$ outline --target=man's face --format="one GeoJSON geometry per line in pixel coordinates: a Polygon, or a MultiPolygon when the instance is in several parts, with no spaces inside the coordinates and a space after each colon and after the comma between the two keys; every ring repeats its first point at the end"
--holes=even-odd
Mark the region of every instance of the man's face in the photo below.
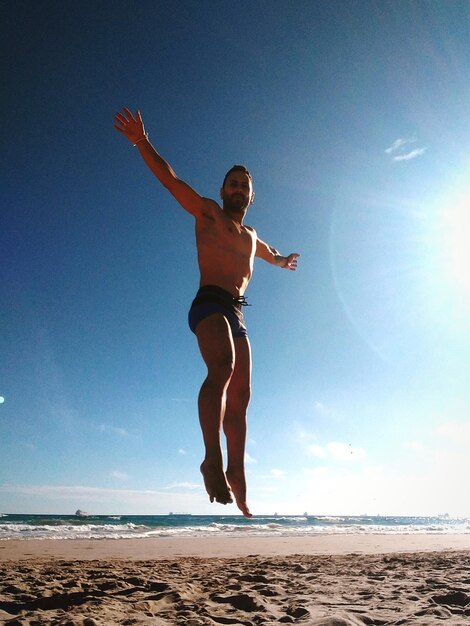
{"type": "Polygon", "coordinates": [[[221,196],[224,208],[236,212],[245,212],[249,205],[253,200],[254,196],[252,184],[250,177],[245,172],[235,170],[229,174],[221,191],[221,196]]]}

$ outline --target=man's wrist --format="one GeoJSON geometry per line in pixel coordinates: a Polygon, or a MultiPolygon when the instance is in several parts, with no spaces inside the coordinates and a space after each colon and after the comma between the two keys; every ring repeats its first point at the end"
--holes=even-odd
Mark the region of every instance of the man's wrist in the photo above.
{"type": "Polygon", "coordinates": [[[136,147],[138,143],[139,143],[145,140],[148,140],[148,133],[144,133],[144,135],[139,139],[133,143],[133,146],[136,147]]]}
{"type": "Polygon", "coordinates": [[[282,268],[284,268],[285,267],[287,262],[287,258],[279,254],[277,254],[275,255],[275,259],[276,265],[277,265],[282,268]]]}

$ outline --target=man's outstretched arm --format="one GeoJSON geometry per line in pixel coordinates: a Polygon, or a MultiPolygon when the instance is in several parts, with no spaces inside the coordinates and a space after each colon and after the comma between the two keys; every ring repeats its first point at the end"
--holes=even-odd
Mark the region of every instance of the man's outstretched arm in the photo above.
{"type": "Polygon", "coordinates": [[[297,269],[297,258],[301,255],[297,253],[292,253],[286,257],[281,255],[275,248],[267,244],[258,238],[257,239],[255,256],[259,257],[267,262],[282,268],[294,271],[297,269]]]}
{"type": "Polygon", "coordinates": [[[124,108],[122,113],[116,113],[114,120],[115,122],[114,127],[128,139],[133,145],[137,147],[145,163],[161,183],[175,198],[184,209],[196,217],[201,215],[206,204],[203,198],[185,182],[179,179],[171,167],[157,152],[148,139],[148,135],[145,130],[139,109],[134,116],[129,109],[124,108]]]}

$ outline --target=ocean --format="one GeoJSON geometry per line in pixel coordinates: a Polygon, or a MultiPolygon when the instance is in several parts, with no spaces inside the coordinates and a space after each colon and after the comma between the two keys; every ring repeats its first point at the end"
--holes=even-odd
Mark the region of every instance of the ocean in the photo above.
{"type": "Polygon", "coordinates": [[[92,515],[81,517],[74,515],[40,515],[0,514],[0,540],[19,539],[107,539],[161,537],[254,536],[307,536],[329,534],[470,534],[470,518],[453,518],[446,515],[431,517],[340,516],[285,516],[281,515],[255,516],[250,520],[240,516],[174,514],[166,515],[92,515]]]}

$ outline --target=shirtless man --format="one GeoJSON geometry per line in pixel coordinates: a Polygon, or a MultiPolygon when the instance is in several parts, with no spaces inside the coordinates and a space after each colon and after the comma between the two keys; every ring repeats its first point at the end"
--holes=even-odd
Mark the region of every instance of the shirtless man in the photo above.
{"type": "Polygon", "coordinates": [[[196,241],[200,274],[200,287],[189,313],[189,326],[197,337],[199,348],[208,372],[200,391],[198,400],[199,416],[205,447],[205,458],[200,468],[210,500],[225,504],[232,502],[232,491],[238,507],[246,517],[251,517],[246,498],[246,485],[244,463],[246,432],[246,414],[250,396],[251,374],[251,350],[242,312],[245,291],[251,278],[255,256],[281,268],[296,270],[298,254],[293,253],[286,257],[257,237],[255,230],[242,224],[248,207],[253,202],[254,194],[251,176],[244,166],[233,166],[226,175],[220,192],[222,208],[213,200],[202,197],[186,183],[178,178],[170,166],[157,152],[149,141],[139,110],[135,115],[125,107],[122,112],[115,115],[115,128],[137,147],[145,163],[157,178],[187,212],[194,216],[196,224],[196,241]],[[220,438],[221,427],[226,435],[228,463],[225,473],[220,438]]]}

